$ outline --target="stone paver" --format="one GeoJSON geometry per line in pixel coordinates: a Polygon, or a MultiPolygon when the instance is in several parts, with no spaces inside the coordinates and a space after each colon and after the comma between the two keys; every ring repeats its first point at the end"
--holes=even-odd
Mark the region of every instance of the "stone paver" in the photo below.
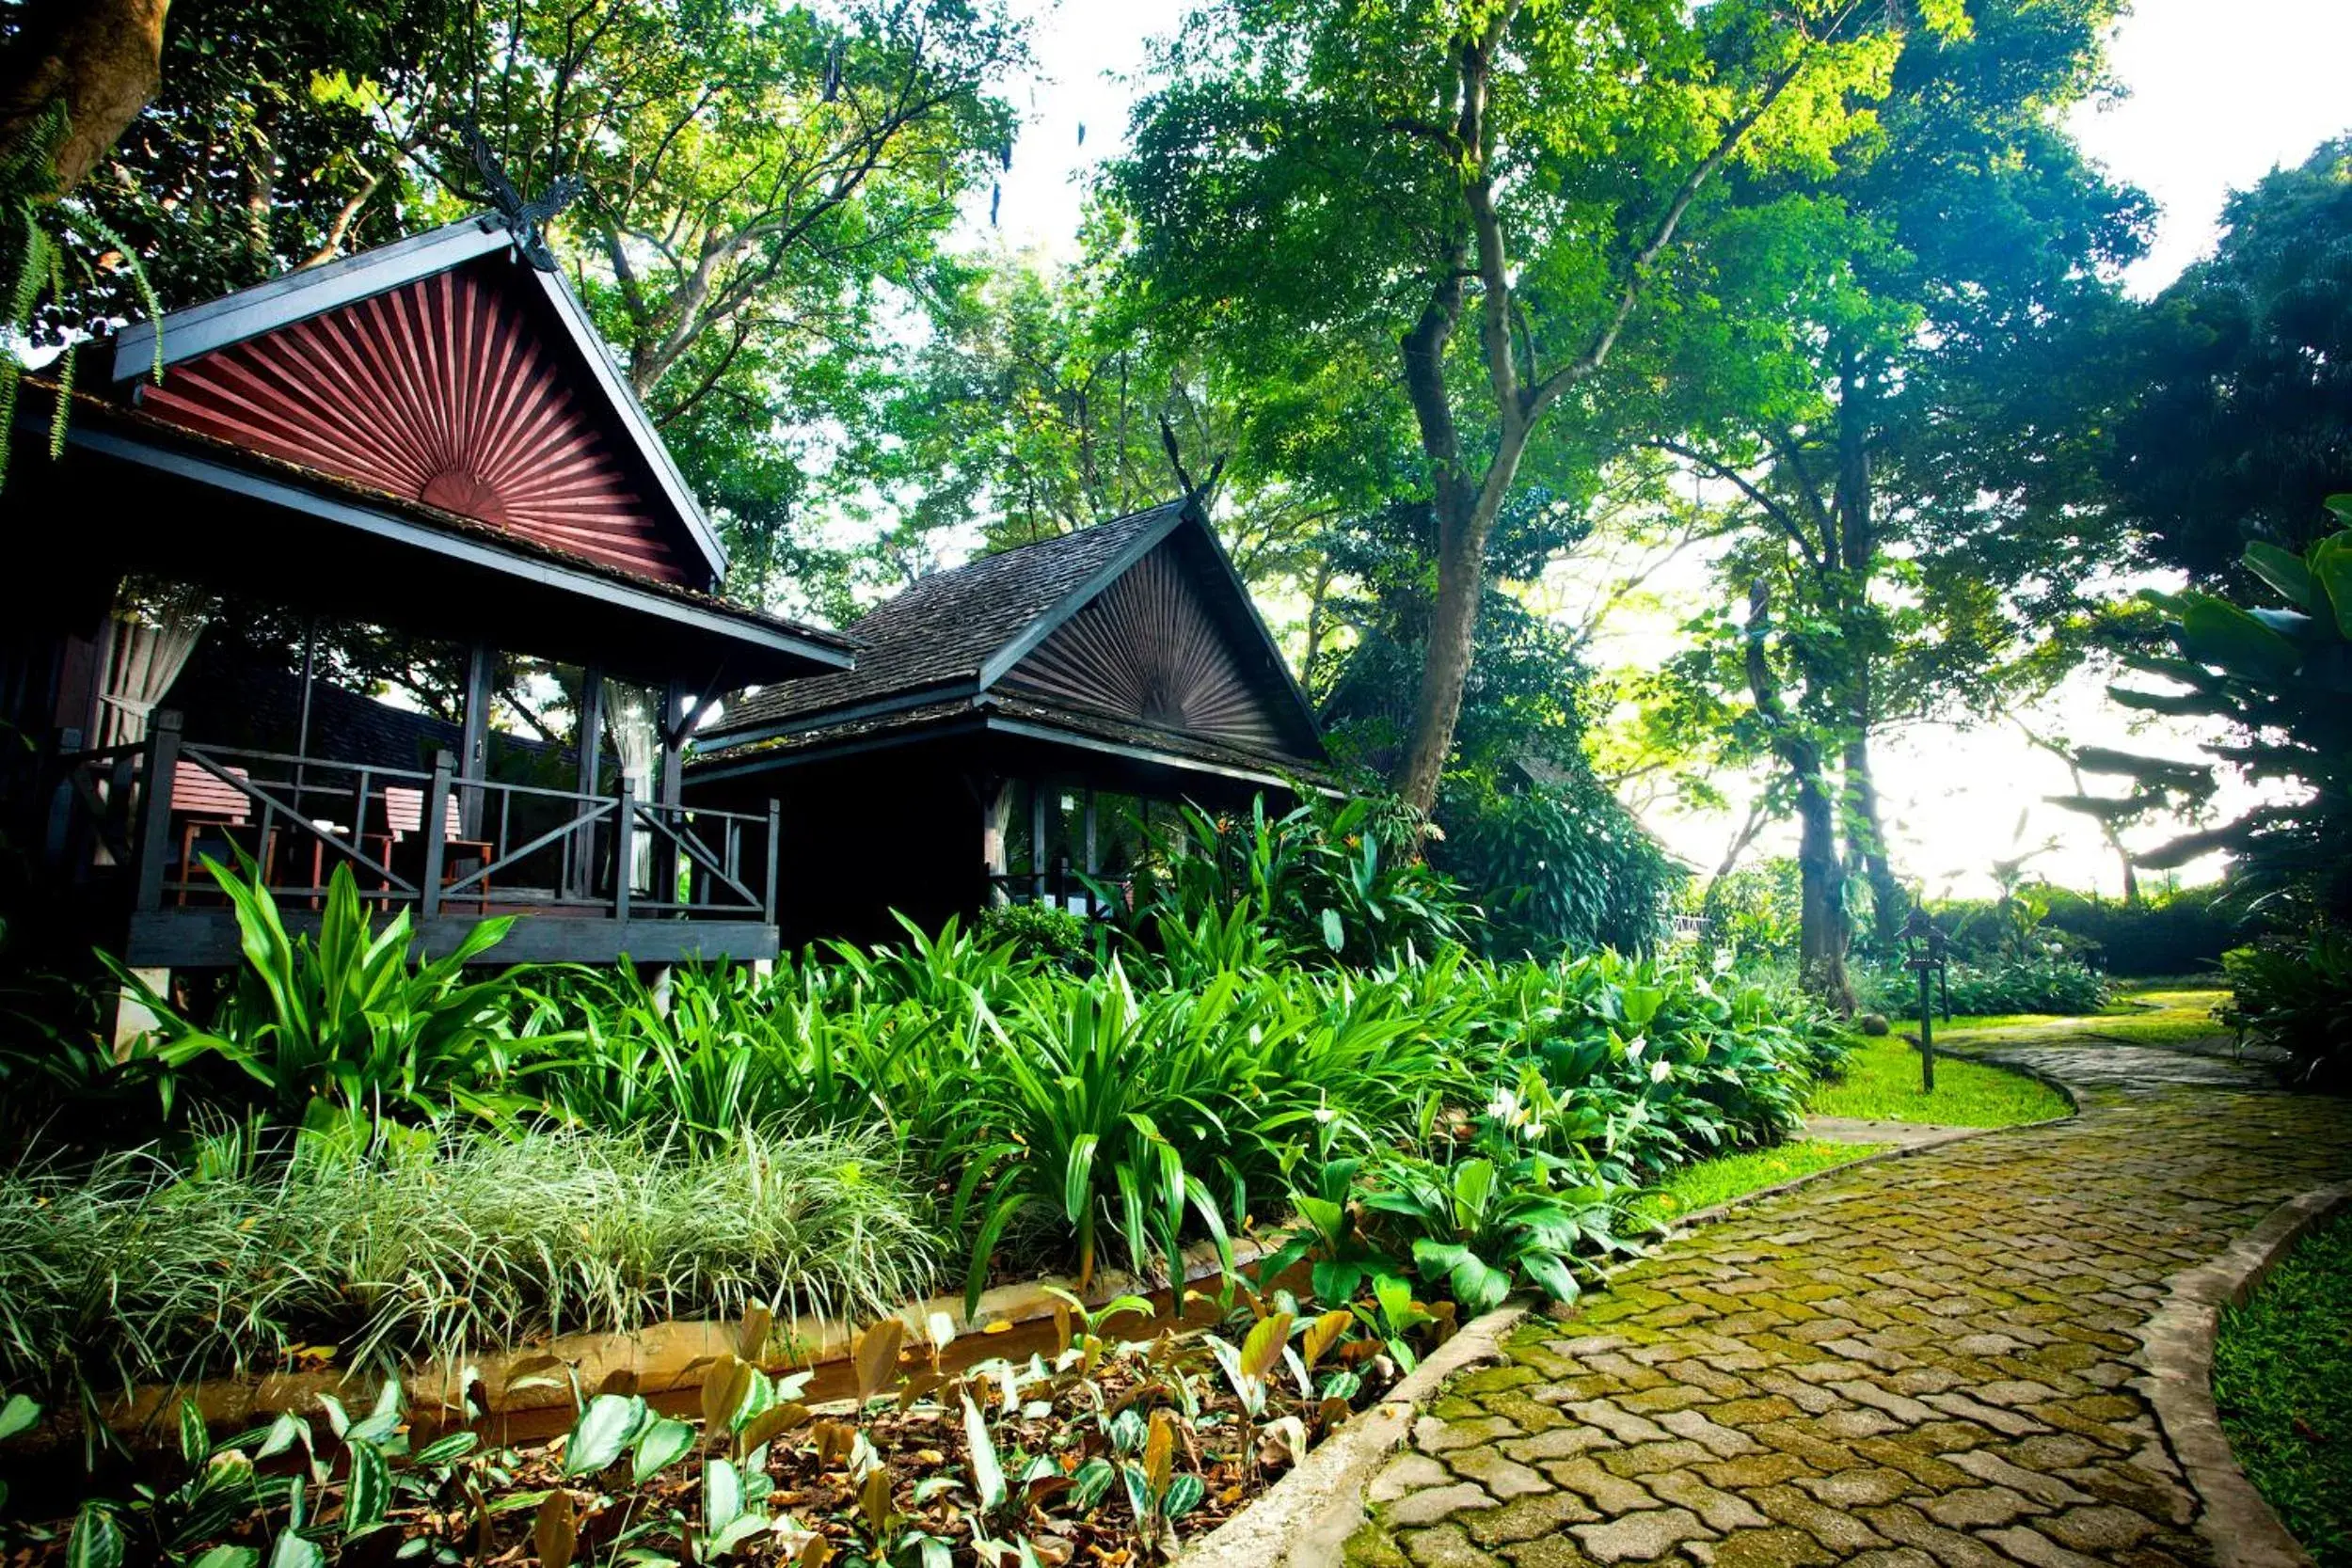
{"type": "Polygon", "coordinates": [[[2137,1332],[2162,1303],[2168,1277],[2202,1263],[2294,1194],[2352,1175],[2352,1103],[2270,1091],[2262,1067],[2214,1049],[2148,1048],[2053,1035],[1983,1049],[2067,1082],[2083,1103],[2075,1121],[1991,1134],[1834,1174],[1685,1236],[1627,1271],[1565,1323],[1532,1318],[1508,1343],[1509,1361],[1456,1380],[1368,1494],[1369,1520],[1347,1548],[1358,1568],[1586,1568],[1621,1562],[1679,1568],[2205,1568],[2211,1557],[2192,1528],[2198,1511],[2133,1381],[2143,1370],[2137,1332]]]}

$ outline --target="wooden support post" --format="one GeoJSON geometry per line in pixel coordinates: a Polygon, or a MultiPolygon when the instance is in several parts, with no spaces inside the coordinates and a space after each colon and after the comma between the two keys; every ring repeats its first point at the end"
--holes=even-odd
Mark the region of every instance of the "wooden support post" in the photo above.
{"type": "MultiPolygon", "coordinates": [[[[463,699],[460,751],[457,760],[457,776],[466,782],[486,779],[486,754],[495,658],[494,649],[478,641],[469,647],[463,699]]],[[[460,797],[462,837],[478,840],[486,836],[481,832],[482,789],[465,786],[460,797]]]]}
{"type": "MultiPolygon", "coordinates": [[[[577,736],[579,757],[576,788],[584,802],[600,796],[601,752],[603,735],[603,679],[601,671],[590,668],[583,672],[577,736]]],[[[595,877],[596,824],[588,821],[569,839],[565,863],[565,893],[572,897],[584,896],[592,890],[595,877]]]]}
{"type": "MultiPolygon", "coordinates": [[[[700,704],[675,680],[665,688],[662,713],[658,728],[660,748],[653,784],[661,810],[658,815],[672,832],[683,834],[686,830],[685,816],[679,808],[682,801],[682,752],[688,723],[700,704]]],[[[651,847],[651,894],[658,901],[668,902],[679,900],[680,850],[668,835],[654,835],[651,847]]]]}
{"type": "Polygon", "coordinates": [[[1009,889],[1003,879],[1009,873],[1009,836],[1014,792],[1012,782],[1005,779],[980,780],[982,806],[983,904],[999,905],[1009,902],[1009,889]]]}
{"type": "Polygon", "coordinates": [[[423,864],[419,886],[419,922],[431,920],[438,915],[446,853],[446,816],[455,762],[448,749],[437,749],[422,808],[421,831],[424,838],[423,864]]]}
{"type": "Polygon", "coordinates": [[[768,824],[763,891],[763,920],[772,926],[778,922],[777,900],[780,851],[781,808],[779,800],[771,798],[768,803],[768,824]]]}
{"type": "Polygon", "coordinates": [[[178,711],[165,710],[153,714],[144,764],[145,776],[140,789],[137,831],[133,845],[135,861],[135,910],[146,913],[161,910],[167,859],[171,847],[170,822],[174,779],[180,752],[183,719],[178,711]]]}
{"type": "Polygon", "coordinates": [[[624,770],[620,780],[613,837],[614,847],[613,917],[623,923],[629,918],[633,874],[636,800],[634,780],[624,770]]]}

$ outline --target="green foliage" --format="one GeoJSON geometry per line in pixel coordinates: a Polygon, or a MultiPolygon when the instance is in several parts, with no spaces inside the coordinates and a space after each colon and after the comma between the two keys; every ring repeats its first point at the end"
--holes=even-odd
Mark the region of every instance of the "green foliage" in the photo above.
{"type": "MultiPolygon", "coordinates": [[[[2227,823],[2196,831],[2137,860],[2161,870],[2218,849],[2231,855],[2247,889],[2269,916],[2284,925],[2352,915],[2352,496],[2335,496],[2328,503],[2339,525],[2297,556],[2259,541],[2245,547],[2244,565],[2284,608],[2249,607],[2202,589],[2141,594],[2159,619],[2165,648],[2142,648],[2126,659],[2134,670],[2171,684],[2173,691],[2111,687],[2113,700],[2134,709],[2218,721],[2224,736],[2205,747],[2217,762],[2250,784],[2293,792],[2293,798],[2264,800],[2227,823]]],[[[2118,768],[2141,762],[2145,772],[2179,771],[2178,763],[2117,757],[2118,768]]]]}
{"type": "MultiPolygon", "coordinates": [[[[103,316],[89,311],[107,256],[122,258],[119,269],[150,320],[164,313],[146,274],[113,230],[74,197],[58,198],[56,154],[70,129],[63,98],[53,101],[10,145],[0,146],[0,479],[4,479],[15,438],[19,396],[30,352],[55,356],[47,369],[58,388],[51,407],[47,453],[53,460],[62,454],[81,339],[103,324],[103,316]]],[[[159,379],[163,369],[159,340],[153,370],[159,379]]]]}
{"type": "MultiPolygon", "coordinates": [[[[2077,959],[2043,954],[2025,958],[1992,958],[1980,964],[1956,960],[1948,964],[1942,989],[1931,992],[1940,1010],[1947,992],[1950,1011],[1958,1015],[1987,1016],[2016,1014],[2085,1015],[2099,1013],[2111,1000],[2106,979],[2077,959]]],[[[1859,988],[1865,1006],[1893,1018],[1916,1018],[1917,979],[1915,972],[1889,968],[1866,971],[1859,988]]]]}
{"type": "Polygon", "coordinates": [[[244,961],[235,989],[206,1027],[189,1020],[127,971],[117,972],[162,1022],[140,1049],[168,1069],[217,1061],[259,1084],[262,1101],[286,1125],[300,1125],[317,1103],[337,1111],[383,1110],[434,1117],[453,1107],[488,1112],[508,1068],[505,1022],[519,991],[515,972],[469,980],[464,969],[504,938],[512,918],[482,920],[450,954],[429,961],[413,959],[411,916],[405,908],[376,931],[347,863],[334,867],[317,936],[289,937],[271,895],[250,869],[242,877],[208,860],[205,863],[233,906],[244,961]]]}
{"type": "Polygon", "coordinates": [[[2229,952],[2222,966],[2233,990],[2221,1020],[2247,1037],[2287,1053],[2301,1082],[2337,1087],[2352,1081],[2352,935],[2338,927],[2323,927],[2298,939],[2277,939],[2229,952]]]}
{"type": "Polygon", "coordinates": [[[1407,961],[1462,939],[1474,914],[1454,884],[1413,853],[1421,829],[1396,800],[1361,797],[1337,804],[1310,793],[1305,803],[1279,816],[1270,816],[1259,796],[1246,816],[1217,816],[1186,805],[1177,835],[1138,876],[1127,925],[1173,955],[1248,932],[1256,964],[1279,958],[1300,963],[1365,966],[1407,961]]]}
{"type": "Polygon", "coordinates": [[[1622,1249],[1613,1234],[1618,1214],[1612,1189],[1592,1167],[1515,1143],[1525,1128],[1495,1127],[1490,1115],[1473,1152],[1442,1163],[1405,1158],[1385,1160],[1363,1201],[1407,1247],[1411,1268],[1429,1287],[1441,1287],[1468,1314],[1491,1310],[1515,1289],[1534,1288],[1555,1302],[1573,1302],[1581,1292],[1578,1275],[1622,1249]]]}
{"type": "Polygon", "coordinates": [[[2352,477],[2352,141],[2324,142],[2298,166],[2277,168],[2228,199],[2215,253],[2190,266],[2138,318],[2122,357],[2140,396],[2117,434],[2111,476],[2147,556],[2208,586],[2245,583],[2240,552],[2252,541],[2300,555],[2328,531],[2324,503],[2352,477]]]}
{"type": "Polygon", "coordinates": [[[1465,777],[1450,780],[1438,809],[1445,837],[1430,848],[1431,861],[1457,879],[1486,913],[1481,944],[1496,956],[1612,948],[1631,954],[1652,950],[1668,934],[1672,897],[1688,874],[1607,790],[1581,769],[1567,784],[1502,793],[1465,777]]]}
{"type": "MultiPolygon", "coordinates": [[[[2239,942],[2238,915],[2225,885],[2217,883],[2185,888],[2155,888],[2135,904],[2043,884],[2026,889],[2042,911],[2035,935],[2066,955],[2095,962],[2105,973],[2124,977],[2179,976],[2217,970],[2223,952],[2239,942]]],[[[1994,901],[1945,900],[1933,904],[1930,911],[1962,954],[1993,952],[2000,945],[2002,919],[1994,901]]]]}
{"type": "Polygon", "coordinates": [[[2352,1560],[2352,1220],[2337,1218],[2318,1226],[2292,1248],[2243,1306],[2224,1307],[2213,1353],[2213,1394],[2233,1455],[2294,1537],[2325,1568],[2340,1568],[2352,1560]]]}
{"type": "Polygon", "coordinates": [[[1065,968],[1074,967],[1089,957],[1093,946],[1085,919],[1071,911],[1037,903],[995,905],[982,911],[974,933],[983,946],[1008,946],[1016,958],[1036,959],[1065,968]]]}
{"type": "Polygon", "coordinates": [[[103,1385],[273,1370],[299,1344],[337,1346],[349,1365],[427,1354],[449,1361],[561,1332],[632,1329],[674,1316],[732,1315],[755,1303],[839,1317],[883,1311],[923,1292],[937,1277],[927,1212],[871,1133],[742,1134],[723,1148],[695,1154],[632,1133],[433,1134],[370,1138],[305,1133],[281,1151],[264,1134],[206,1137],[186,1165],[151,1147],[76,1164],[29,1155],[0,1176],[0,1371],[13,1386],[103,1385]]]}

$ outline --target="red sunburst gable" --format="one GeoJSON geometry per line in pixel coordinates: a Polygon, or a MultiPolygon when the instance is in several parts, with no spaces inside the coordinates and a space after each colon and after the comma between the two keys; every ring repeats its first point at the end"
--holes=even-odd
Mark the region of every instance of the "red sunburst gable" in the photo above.
{"type": "Polygon", "coordinates": [[[502,270],[462,266],[188,359],[141,394],[142,408],[172,422],[410,500],[417,500],[594,561],[673,582],[694,582],[689,558],[608,437],[576,368],[502,270]]]}

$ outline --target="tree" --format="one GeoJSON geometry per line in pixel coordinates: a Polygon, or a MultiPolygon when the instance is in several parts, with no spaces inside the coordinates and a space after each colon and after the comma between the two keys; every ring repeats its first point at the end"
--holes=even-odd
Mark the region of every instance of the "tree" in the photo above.
{"type": "MultiPolygon", "coordinates": [[[[1660,0],[1227,0],[1203,11],[1165,58],[1167,82],[1136,108],[1132,154],[1110,172],[1111,187],[1138,226],[1135,276],[1165,320],[1190,323],[1239,363],[1375,367],[1410,414],[1436,529],[1434,607],[1400,787],[1424,813],[1434,805],[1470,672],[1489,536],[1522,471],[1547,479],[1549,424],[1579,415],[1687,283],[1675,246],[1685,221],[1732,163],[1820,167],[1861,125],[1847,98],[1873,87],[1892,56],[1891,37],[1867,28],[1881,8],[1835,0],[1773,5],[1730,0],[1694,11],[1660,0]]],[[[1949,25],[1955,5],[1921,8],[1949,25]]]]}
{"type": "MultiPolygon", "coordinates": [[[[415,201],[409,159],[443,119],[451,61],[468,59],[459,0],[385,0],[360,7],[335,0],[177,0],[165,43],[163,86],[79,193],[96,214],[123,238],[162,297],[173,305],[194,304],[356,248],[397,238],[415,201]]],[[[127,277],[118,276],[103,309],[126,317],[140,308],[127,277]]]]}
{"type": "Polygon", "coordinates": [[[2146,390],[2120,428],[2112,467],[2122,505],[2139,530],[2149,560],[2185,570],[2200,582],[2247,584],[2236,573],[2243,544],[2256,539],[2298,554],[2323,531],[2325,499],[2352,480],[2352,137],[2325,143],[2298,167],[2277,170],[2229,199],[2216,253],[2193,266],[2146,309],[2128,364],[2146,390]]]}
{"type": "Polygon", "coordinates": [[[2100,352],[2124,314],[2114,277],[2142,245],[2148,204],[2087,163],[2060,127],[2060,110],[2096,88],[2114,0],[1980,0],[1965,30],[1906,36],[1871,148],[1817,182],[1735,170],[1752,222],[1724,231],[1711,252],[1722,307],[1678,322],[1673,374],[1652,415],[1662,446],[1747,503],[1748,537],[1724,560],[1725,587],[1748,602],[1747,619],[1716,618],[1717,676],[1746,696],[1755,730],[1784,769],[1800,827],[1804,965],[1824,991],[1842,999],[1848,877],[1867,880],[1880,945],[1891,946],[1907,901],[1891,862],[1871,765],[1871,738],[1891,724],[2002,709],[2023,691],[2042,689],[2085,648],[2103,570],[2123,553],[2122,529],[2100,481],[2102,412],[2121,400],[2100,352]],[[1776,299],[1788,307],[1767,332],[1746,328],[1776,299]]]}
{"type": "MultiPolygon", "coordinates": [[[[963,196],[1009,154],[1012,113],[992,91],[1025,57],[1022,32],[993,6],[962,0],[861,0],[823,9],[774,0],[701,0],[682,7],[634,0],[528,1],[508,13],[482,14],[470,54],[487,63],[467,98],[520,188],[535,191],[560,173],[582,179],[588,194],[558,225],[559,247],[608,341],[743,566],[730,589],[742,597],[768,598],[784,587],[771,574],[810,558],[792,537],[793,511],[812,495],[810,432],[865,423],[894,323],[918,313],[933,293],[941,243],[963,196]]],[[[433,164],[443,182],[469,198],[479,195],[470,168],[444,137],[433,164]]]]}
{"type": "Polygon", "coordinates": [[[1050,270],[1033,256],[999,256],[971,266],[960,288],[943,291],[931,336],[883,403],[868,441],[847,458],[884,498],[879,511],[890,526],[874,550],[903,579],[933,565],[944,539],[960,544],[977,530],[983,551],[1018,546],[1166,501],[1186,482],[1210,487],[1214,517],[1240,575],[1263,598],[1306,602],[1299,633],[1302,670],[1312,663],[1332,626],[1327,606],[1336,578],[1324,536],[1375,464],[1367,449],[1387,442],[1381,423],[1354,417],[1364,396],[1359,384],[1330,376],[1265,383],[1168,337],[1115,288],[1120,230],[1114,214],[1091,214],[1077,261],[1050,270]]]}
{"type": "Polygon", "coordinates": [[[55,106],[64,109],[67,129],[47,152],[54,179],[47,195],[54,198],[70,192],[105,152],[154,93],[160,75],[167,0],[26,0],[0,17],[8,31],[0,55],[0,150],[12,153],[36,134],[55,106]]]}
{"type": "MultiPolygon", "coordinates": [[[[2352,495],[2338,495],[2326,503],[2333,527],[2297,554],[2258,540],[2246,546],[2242,563],[2264,597],[2282,604],[2251,609],[2219,594],[2200,590],[2141,595],[2159,616],[2163,642],[2127,657],[2130,668],[2171,688],[2111,687],[2115,701],[2140,711],[2221,721],[2224,737],[2205,747],[2217,763],[2254,784],[2271,785],[2266,798],[2231,820],[2189,833],[2137,860],[2144,866],[2164,870],[2217,849],[2229,852],[2244,883],[2283,926],[2352,920],[2352,495]]],[[[2149,790],[2198,790],[2198,769],[2169,761],[2107,754],[2107,770],[2132,774],[2149,790]]]]}

